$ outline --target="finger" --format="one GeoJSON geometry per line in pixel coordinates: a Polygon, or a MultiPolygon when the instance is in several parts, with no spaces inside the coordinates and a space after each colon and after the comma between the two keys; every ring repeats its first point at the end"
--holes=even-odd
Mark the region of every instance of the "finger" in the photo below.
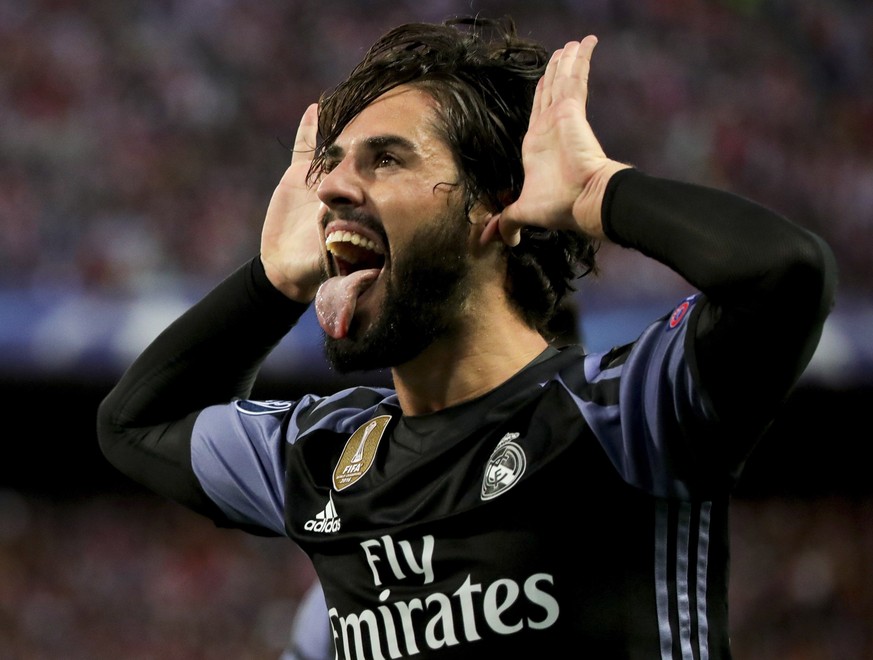
{"type": "Polygon", "coordinates": [[[575,42],[567,42],[561,50],[561,57],[556,63],[550,86],[550,102],[554,103],[561,99],[566,93],[567,82],[566,80],[572,68],[572,65],[575,58],[575,51],[579,48],[575,42]]]}
{"type": "Polygon", "coordinates": [[[511,247],[515,247],[520,243],[521,237],[521,230],[523,225],[508,218],[505,214],[505,209],[503,213],[497,216],[493,221],[497,226],[501,240],[507,245],[511,247]]]}
{"type": "Polygon", "coordinates": [[[555,84],[561,83],[572,74],[579,49],[580,43],[576,41],[572,41],[565,44],[560,60],[559,60],[555,76],[555,84]]]}
{"type": "Polygon", "coordinates": [[[586,97],[591,55],[598,39],[593,35],[589,35],[581,41],[568,42],[565,46],[551,85],[551,98],[552,102],[567,98],[585,101],[586,97]]]}
{"type": "Polygon", "coordinates": [[[587,102],[589,90],[590,65],[594,49],[599,41],[595,35],[588,35],[581,41],[574,67],[573,77],[579,82],[579,91],[582,95],[583,100],[587,107],[587,102]]]}
{"type": "Polygon", "coordinates": [[[531,114],[529,120],[529,127],[535,123],[540,114],[542,107],[543,86],[544,81],[542,76],[538,81],[535,90],[535,92],[532,104],[531,114]]]}
{"type": "Polygon", "coordinates": [[[510,220],[501,214],[495,214],[490,217],[486,223],[484,228],[478,239],[481,246],[484,246],[491,242],[502,242],[511,247],[518,245],[521,238],[521,231],[522,225],[510,220]]]}
{"type": "Polygon", "coordinates": [[[313,103],[308,106],[301,119],[294,141],[292,157],[292,162],[299,160],[312,160],[316,144],[318,113],[318,103],[313,103]]]}
{"type": "Polygon", "coordinates": [[[539,112],[551,105],[552,99],[552,86],[562,53],[562,49],[558,49],[552,55],[548,63],[544,74],[542,78],[542,92],[540,101],[539,112]]]}
{"type": "Polygon", "coordinates": [[[587,35],[580,43],[578,55],[581,65],[584,67],[586,74],[591,62],[593,52],[599,42],[598,38],[594,35],[587,35]]]}
{"type": "Polygon", "coordinates": [[[568,42],[564,47],[564,52],[558,66],[553,84],[552,99],[555,101],[565,98],[572,98],[579,94],[579,78],[577,77],[579,69],[577,64],[579,60],[580,42],[568,42]]]}

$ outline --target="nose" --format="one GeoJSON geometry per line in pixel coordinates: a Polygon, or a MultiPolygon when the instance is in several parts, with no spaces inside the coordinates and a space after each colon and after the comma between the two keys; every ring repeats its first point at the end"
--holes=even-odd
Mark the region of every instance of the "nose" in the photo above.
{"type": "Polygon", "coordinates": [[[357,172],[352,158],[344,158],[322,177],[317,188],[317,194],[321,202],[332,209],[342,206],[360,206],[364,200],[364,193],[361,178],[357,172]]]}

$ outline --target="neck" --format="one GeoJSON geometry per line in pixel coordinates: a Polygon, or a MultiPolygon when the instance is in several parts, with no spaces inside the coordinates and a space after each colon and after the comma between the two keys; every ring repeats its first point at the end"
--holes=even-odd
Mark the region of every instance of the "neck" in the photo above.
{"type": "Polygon", "coordinates": [[[511,313],[492,315],[482,312],[451,336],[441,338],[412,360],[393,369],[394,384],[402,411],[407,415],[419,415],[437,411],[478,397],[496,388],[521,370],[547,347],[546,339],[511,313]]]}

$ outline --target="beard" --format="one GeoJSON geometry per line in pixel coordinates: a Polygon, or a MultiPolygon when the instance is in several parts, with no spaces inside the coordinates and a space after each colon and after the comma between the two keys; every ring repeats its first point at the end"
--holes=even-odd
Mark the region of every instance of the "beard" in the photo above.
{"type": "Polygon", "coordinates": [[[453,209],[417,230],[408,246],[393,263],[385,287],[384,301],[378,316],[359,337],[336,339],[325,334],[325,353],[330,364],[341,373],[380,369],[400,365],[417,356],[435,340],[452,330],[470,290],[469,276],[470,266],[467,255],[468,227],[466,215],[458,209],[453,209]]]}

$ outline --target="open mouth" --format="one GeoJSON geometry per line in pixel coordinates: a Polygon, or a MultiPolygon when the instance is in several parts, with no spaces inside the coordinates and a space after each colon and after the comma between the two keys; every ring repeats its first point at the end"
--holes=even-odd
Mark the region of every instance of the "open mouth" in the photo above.
{"type": "Polygon", "coordinates": [[[385,252],[374,240],[354,231],[337,229],[328,234],[325,239],[326,248],[331,257],[334,273],[343,276],[360,270],[371,269],[381,269],[385,262],[385,252]]]}
{"type": "Polygon", "coordinates": [[[358,300],[374,283],[380,276],[387,260],[385,247],[379,234],[356,223],[343,220],[336,220],[329,223],[325,229],[325,246],[328,272],[329,277],[322,283],[316,295],[315,306],[320,325],[331,338],[340,339],[347,337],[356,312],[358,300]]]}

